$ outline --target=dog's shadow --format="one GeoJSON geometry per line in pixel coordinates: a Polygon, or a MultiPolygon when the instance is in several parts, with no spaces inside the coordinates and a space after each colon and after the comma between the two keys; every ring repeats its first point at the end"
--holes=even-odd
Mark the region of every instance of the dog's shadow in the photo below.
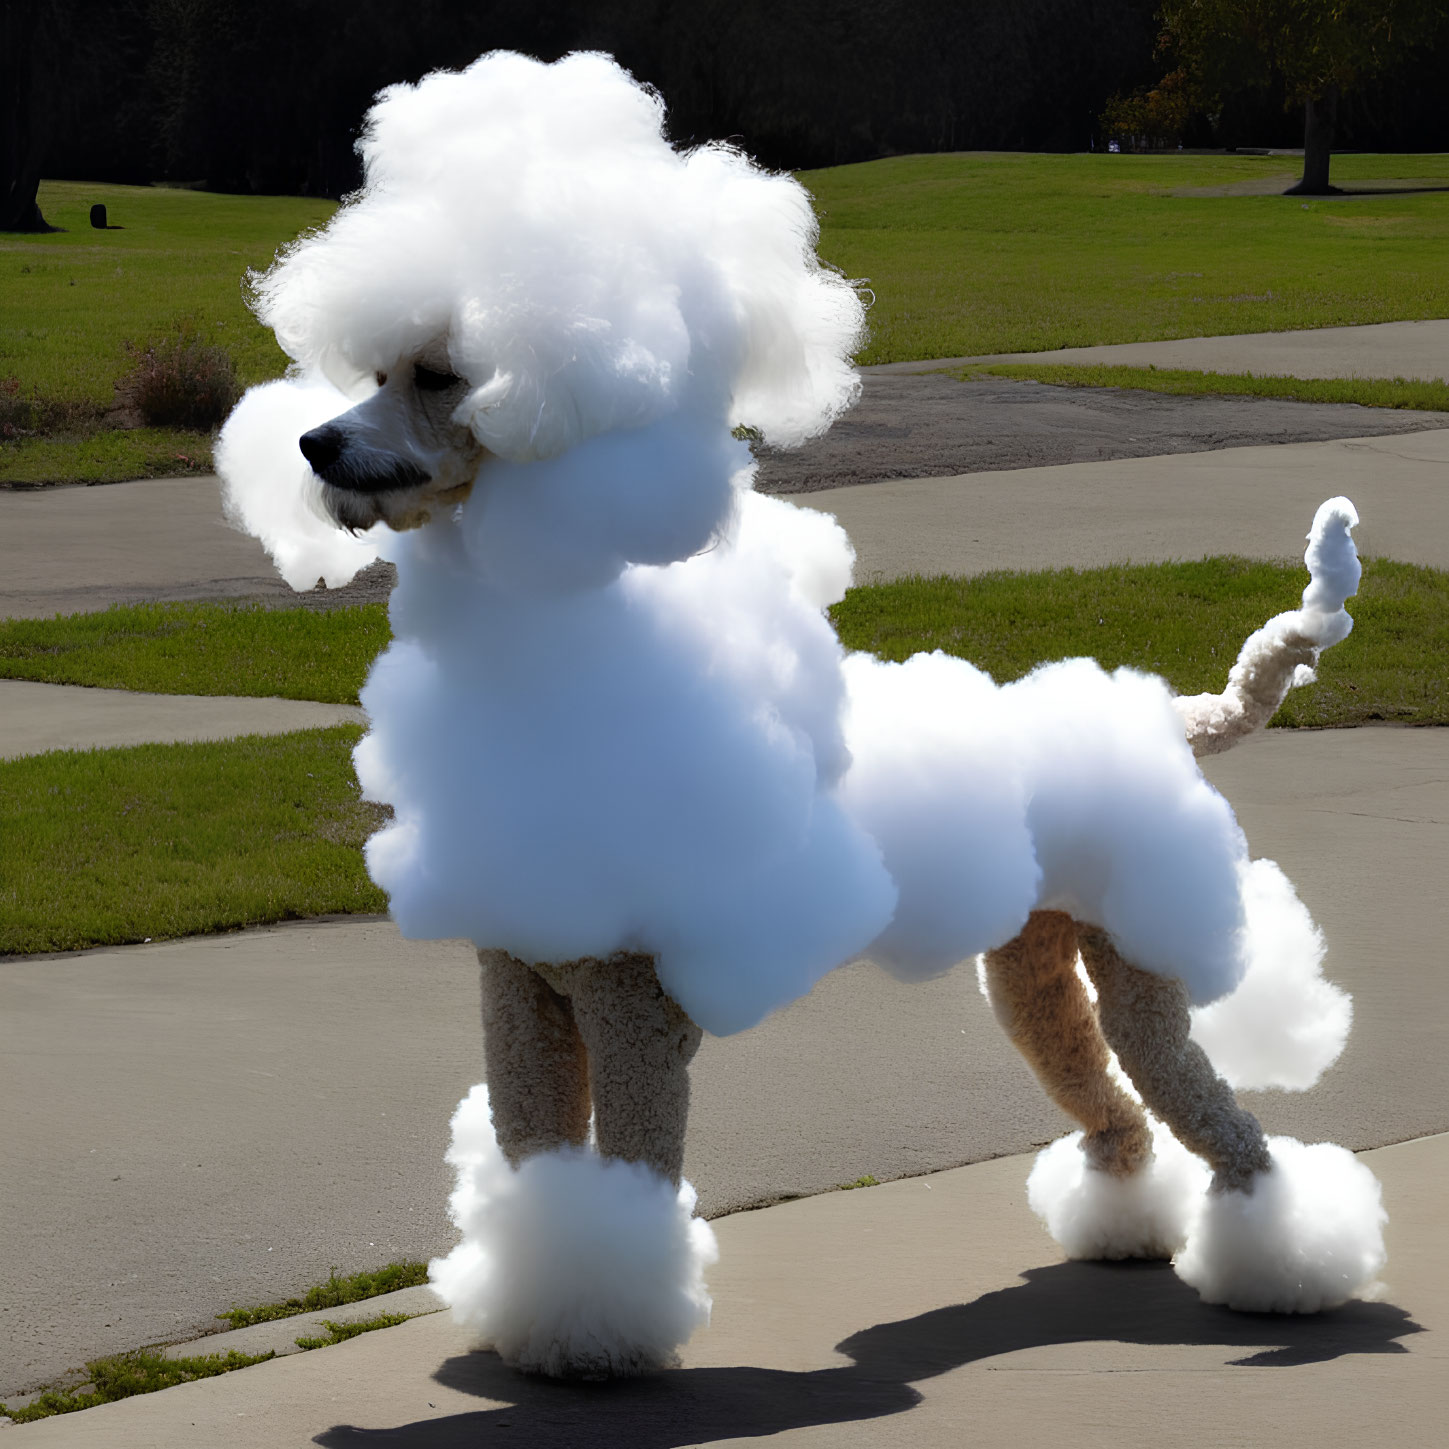
{"type": "Polygon", "coordinates": [[[1422,1330],[1401,1307],[1356,1301],[1332,1312],[1311,1316],[1241,1314],[1204,1306],[1164,1263],[1102,1264],[1067,1263],[1028,1271],[1022,1285],[853,1334],[836,1347],[852,1364],[804,1373],[749,1367],[686,1369],[646,1379],[592,1384],[557,1382],[517,1374],[491,1353],[475,1352],[447,1360],[433,1376],[443,1386],[507,1405],[388,1429],[331,1428],[314,1439],[326,1449],[361,1449],[364,1445],[391,1444],[413,1449],[472,1449],[496,1430],[531,1448],[587,1444],[593,1449],[662,1449],[879,1417],[909,1410],[923,1397],[910,1385],[975,1362],[1031,1347],[1106,1340],[1147,1345],[1198,1345],[1253,1350],[1231,1362],[1246,1366],[1297,1366],[1351,1354],[1407,1353],[1401,1339],[1422,1330]]]}

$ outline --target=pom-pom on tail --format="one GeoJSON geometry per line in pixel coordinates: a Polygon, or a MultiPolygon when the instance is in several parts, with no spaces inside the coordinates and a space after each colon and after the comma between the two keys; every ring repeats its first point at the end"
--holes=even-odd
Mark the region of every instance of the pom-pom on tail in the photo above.
{"type": "Polygon", "coordinates": [[[1369,1169],[1344,1148],[1325,1142],[1308,1146],[1289,1137],[1269,1138],[1271,1168],[1253,1178],[1250,1191],[1210,1192],[1175,1266],[1179,1277],[1197,1290],[1205,1302],[1250,1312],[1312,1313],[1337,1307],[1352,1298],[1371,1296],[1386,1258],[1380,1184],[1369,1169]]]}
{"type": "Polygon", "coordinates": [[[485,1086],[474,1087],[455,1113],[448,1159],[458,1173],[449,1213],[464,1237],[452,1253],[429,1264],[430,1279],[459,1320],[507,1362],[523,1370],[558,1377],[604,1378],[637,1375],[678,1363],[677,1350],[709,1317],[711,1302],[703,1281],[703,1270],[718,1257],[714,1236],[707,1223],[694,1217],[695,1191],[686,1183],[679,1188],[642,1163],[600,1157],[592,1148],[563,1148],[529,1157],[514,1171],[496,1147],[485,1086]]]}
{"type": "Polygon", "coordinates": [[[1153,1157],[1142,1169],[1125,1177],[1113,1175],[1089,1164],[1081,1148],[1083,1134],[1079,1131],[1050,1144],[1039,1154],[1028,1181],[1028,1202],[1067,1257],[1074,1260],[1169,1259],[1183,1246],[1212,1176],[1207,1166],[1179,1143],[1162,1123],[1152,1120],[1153,1157]]]}
{"type": "Polygon", "coordinates": [[[1350,530],[1360,521],[1349,499],[1340,496],[1322,503],[1315,516],[1304,558],[1311,575],[1300,609],[1277,615],[1245,641],[1223,693],[1181,697],[1174,701],[1195,756],[1220,753],[1267,724],[1291,688],[1313,682],[1319,653],[1347,637],[1353,622],[1343,605],[1356,592],[1362,570],[1350,530]]]}

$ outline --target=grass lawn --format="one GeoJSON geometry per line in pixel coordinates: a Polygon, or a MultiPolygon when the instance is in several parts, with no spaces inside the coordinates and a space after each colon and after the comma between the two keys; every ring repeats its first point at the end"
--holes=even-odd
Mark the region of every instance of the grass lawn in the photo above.
{"type": "MultiPolygon", "coordinates": [[[[1449,193],[1311,199],[1276,195],[1180,195],[1184,191],[1249,183],[1281,174],[1290,185],[1293,162],[1275,157],[965,153],[896,158],[802,174],[822,216],[821,254],[851,277],[867,280],[875,296],[864,363],[1449,316],[1449,275],[1441,262],[1449,235],[1449,193]]],[[[1335,156],[1334,183],[1398,176],[1449,182],[1449,155],[1335,156]]]]}
{"type": "MultiPolygon", "coordinates": [[[[822,216],[821,254],[874,291],[864,363],[1179,337],[1449,316],[1449,274],[1441,264],[1449,234],[1449,192],[1317,199],[1188,193],[1297,178],[1282,157],[961,153],[896,158],[802,174],[822,216]]],[[[333,204],[304,198],[223,196],[182,190],[47,181],[39,202],[56,235],[0,237],[0,391],[9,379],[26,395],[94,409],[107,405],[127,361],[124,345],[170,334],[183,319],[230,352],[245,384],[280,375],[286,359],[244,306],[242,282],[247,269],[267,266],[280,245],[330,216],[333,204]],[[87,220],[91,203],[105,202],[117,230],[94,231],[87,220]]],[[[0,440],[0,482],[108,481],[210,464],[210,439],[202,433],[176,440],[120,433],[80,450],[81,434],[0,440]]],[[[1335,183],[1402,178],[1449,182],[1449,155],[1336,156],[1335,183]]]]}
{"type": "MultiPolygon", "coordinates": [[[[1301,565],[1219,558],[1187,563],[907,580],[852,590],[831,614],[846,646],[900,661],[918,650],[940,649],[969,659],[1001,682],[1019,677],[1038,662],[1076,656],[1093,656],[1108,668],[1129,665],[1160,674],[1182,694],[1222,690],[1243,639],[1275,613],[1297,606],[1308,575],[1301,565]]],[[[1449,724],[1449,685],[1440,662],[1449,656],[1449,573],[1390,561],[1367,561],[1359,594],[1347,605],[1357,624],[1349,639],[1323,654],[1316,684],[1292,691],[1272,723],[1276,726],[1343,726],[1382,721],[1427,725],[1449,724]]]]}
{"type": "Polygon", "coordinates": [[[308,198],[231,196],[176,189],[116,186],[78,182],[44,182],[37,198],[48,223],[63,230],[48,235],[0,235],[0,292],[7,300],[0,332],[0,376],[13,375],[45,397],[110,402],[114,380],[126,366],[125,342],[142,343],[189,319],[208,339],[225,344],[244,383],[280,376],[287,358],[246,309],[242,287],[247,269],[267,267],[280,245],[329,218],[335,205],[308,198]],[[96,231],[88,223],[89,206],[104,202],[115,230],[96,231]]]}
{"type": "MultiPolygon", "coordinates": [[[[92,752],[56,752],[0,764],[0,954],[60,950],[178,936],[322,914],[383,911],[386,900],[367,879],[359,847],[383,817],[360,800],[348,753],[359,731],[342,727],[224,743],[160,745],[92,752]]],[[[1004,682],[1042,662],[1080,654],[1160,672],[1183,694],[1221,689],[1242,641],[1273,614],[1296,606],[1307,576],[1301,565],[1214,559],[1195,563],[913,580],[853,589],[832,613],[844,643],[894,659],[935,647],[968,658],[1004,682]]],[[[0,625],[0,674],[122,687],[351,700],[388,627],[376,604],[328,614],[180,604],[0,625]]],[[[1449,657],[1449,572],[1370,560],[1351,610],[1358,624],[1347,641],[1324,654],[1317,684],[1293,692],[1273,722],[1280,726],[1341,726],[1375,721],[1449,725],[1449,685],[1439,662],[1449,657]]]]}
{"type": "Polygon", "coordinates": [[[123,749],[50,753],[0,763],[0,954],[55,951],[181,936],[323,914],[385,911],[385,898],[367,877],[359,847],[382,820],[382,810],[360,800],[349,753],[361,730],[346,726],[218,743],[149,745],[123,749]]]}
{"type": "Polygon", "coordinates": [[[139,428],[38,436],[0,444],[0,484],[39,485],[63,483],[109,483],[141,478],[210,474],[213,469],[212,434],[174,429],[139,428]]]}
{"type": "Polygon", "coordinates": [[[987,375],[1035,381],[1056,386],[1140,390],[1177,395],[1229,395],[1431,411],[1449,411],[1449,384],[1437,380],[1393,379],[1303,379],[1278,375],[1237,374],[1104,364],[1001,363],[972,365],[951,372],[964,381],[987,375]]]}
{"type": "Polygon", "coordinates": [[[220,603],[128,605],[45,620],[0,619],[0,677],[161,693],[268,696],[353,704],[372,661],[391,637],[385,609],[381,604],[348,606],[325,612],[220,603]]]}
{"type": "Polygon", "coordinates": [[[268,266],[280,245],[330,216],[334,204],[306,198],[225,196],[185,190],[46,181],[38,194],[42,213],[59,232],[38,236],[0,235],[0,391],[7,383],[25,397],[62,405],[62,419],[39,436],[0,438],[0,482],[94,482],[211,469],[211,437],[201,432],[175,434],[155,429],[97,431],[113,399],[115,381],[129,365],[126,343],[139,345],[173,334],[183,321],[229,352],[244,385],[281,375],[287,361],[270,334],[258,325],[244,304],[243,279],[248,269],[268,266]],[[89,225],[89,207],[104,202],[114,229],[99,231],[89,225]]]}

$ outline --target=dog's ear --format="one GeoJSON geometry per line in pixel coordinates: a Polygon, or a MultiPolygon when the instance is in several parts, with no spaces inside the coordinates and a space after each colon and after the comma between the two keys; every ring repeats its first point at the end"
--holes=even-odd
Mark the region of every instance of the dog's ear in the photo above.
{"type": "Polygon", "coordinates": [[[525,349],[468,394],[453,416],[491,453],[514,462],[535,462],[554,458],[591,438],[607,433],[644,427],[673,411],[675,404],[669,382],[672,368],[638,345],[621,347],[610,332],[596,329],[593,334],[539,339],[558,345],[525,349]]]}
{"type": "Polygon", "coordinates": [[[743,154],[718,144],[693,151],[685,158],[691,184],[710,199],[712,222],[707,247],[733,303],[733,329],[741,344],[733,376],[731,425],[755,430],[771,445],[791,448],[819,435],[858,397],[860,384],[851,359],[866,335],[863,288],[820,261],[816,254],[819,230],[808,193],[792,176],[763,173],[743,154]]]}

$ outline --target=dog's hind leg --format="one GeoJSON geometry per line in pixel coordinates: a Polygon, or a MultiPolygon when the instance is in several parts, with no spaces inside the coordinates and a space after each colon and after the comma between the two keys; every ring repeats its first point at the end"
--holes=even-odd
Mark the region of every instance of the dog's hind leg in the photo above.
{"type": "Polygon", "coordinates": [[[681,1180],[689,1102],[688,1065],[698,1047],[703,1033],[661,986],[651,956],[630,953],[592,964],[571,985],[575,1017],[586,1048],[597,1144],[603,1155],[645,1163],[678,1187],[681,1180]]]}
{"type": "Polygon", "coordinates": [[[514,1168],[529,1156],[566,1145],[581,1145],[586,1141],[589,1116],[589,1093],[584,1043],[576,1027],[570,1003],[532,967],[499,950],[480,950],[478,954],[482,977],[482,1012],[490,1106],[498,1145],[514,1168]]]}
{"type": "Polygon", "coordinates": [[[1186,1236],[1192,1204],[1201,1196],[1207,1174],[1159,1127],[1154,1131],[1140,1105],[1111,1073],[1111,1056],[1087,990],[1076,969],[1078,947],[1076,923],[1064,912],[1034,911],[1021,935],[985,957],[985,983],[996,1014],[1053,1101],[1083,1124],[1085,1131],[1057,1141],[1040,1154],[1028,1184],[1029,1201],[1065,1253],[1077,1259],[1170,1258],[1186,1236]]]}
{"type": "Polygon", "coordinates": [[[996,1016],[1053,1101],[1084,1127],[1081,1150],[1094,1168],[1121,1177],[1141,1168],[1151,1155],[1151,1135],[1144,1112],[1109,1075],[1109,1053],[1088,994],[1075,969],[1078,950],[1076,924],[1068,914],[1037,910],[1017,938],[985,956],[987,990],[996,1016]]]}
{"type": "Polygon", "coordinates": [[[1371,1291],[1385,1258],[1380,1187],[1370,1170],[1347,1150],[1327,1142],[1309,1146],[1288,1137],[1265,1138],[1255,1118],[1239,1106],[1202,1051],[1190,1040],[1186,991],[1179,982],[1138,969],[1123,960],[1100,929],[1084,927],[1080,936],[1084,961],[1098,992],[1102,1029],[1149,1106],[1214,1169],[1214,1178],[1174,1265],[1179,1276],[1209,1301],[1246,1311],[1317,1312],[1371,1291]]]}
{"type": "Polygon", "coordinates": [[[1135,967],[1122,958],[1103,929],[1083,925],[1078,934],[1083,963],[1098,993],[1098,1011],[1102,1032],[1147,1105],[1186,1147],[1206,1160],[1214,1172],[1213,1187],[1219,1190],[1245,1188],[1269,1163],[1267,1143],[1256,1117],[1239,1106],[1229,1085],[1217,1075],[1204,1052],[1189,1037],[1191,1023],[1186,989],[1179,980],[1135,967]]]}

